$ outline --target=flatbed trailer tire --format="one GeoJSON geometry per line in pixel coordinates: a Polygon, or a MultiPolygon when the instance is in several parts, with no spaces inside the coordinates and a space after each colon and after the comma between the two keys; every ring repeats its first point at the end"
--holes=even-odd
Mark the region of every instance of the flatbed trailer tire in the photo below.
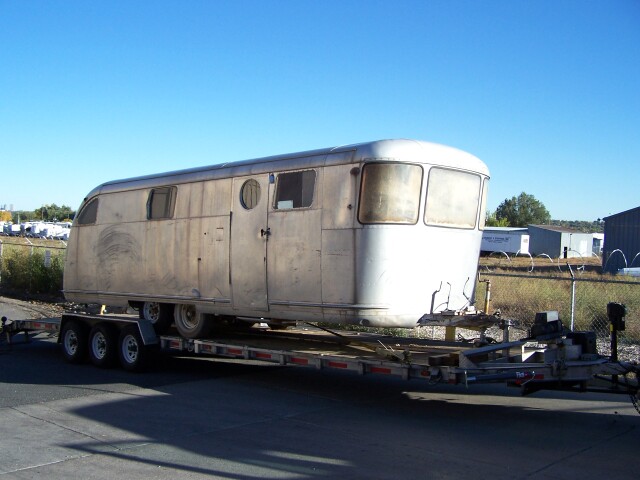
{"type": "Polygon", "coordinates": [[[87,360],[88,352],[88,336],[89,329],[84,323],[72,320],[65,323],[60,334],[60,342],[62,346],[63,355],[66,361],[73,364],[78,364],[83,363],[87,360]]]}
{"type": "Polygon", "coordinates": [[[117,345],[118,333],[115,327],[106,323],[99,323],[92,328],[89,334],[88,343],[89,356],[91,363],[100,368],[110,368],[115,364],[117,356],[117,345]]]}
{"type": "Polygon", "coordinates": [[[143,371],[148,367],[150,357],[152,354],[151,348],[144,345],[142,338],[136,325],[128,325],[121,329],[119,334],[117,346],[118,353],[118,357],[121,367],[125,370],[135,372],[143,371]]]}

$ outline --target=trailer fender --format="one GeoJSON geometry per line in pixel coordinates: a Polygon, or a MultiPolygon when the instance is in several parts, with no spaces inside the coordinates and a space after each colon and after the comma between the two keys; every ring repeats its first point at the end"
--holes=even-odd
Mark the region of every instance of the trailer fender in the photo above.
{"type": "Polygon", "coordinates": [[[136,322],[137,323],[139,332],[144,345],[146,346],[151,345],[159,345],[159,339],[152,324],[149,320],[141,319],[136,322]]]}

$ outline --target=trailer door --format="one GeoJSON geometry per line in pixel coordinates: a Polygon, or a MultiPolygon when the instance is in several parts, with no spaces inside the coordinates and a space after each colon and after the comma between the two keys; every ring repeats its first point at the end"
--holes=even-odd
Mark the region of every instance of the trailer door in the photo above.
{"type": "Polygon", "coordinates": [[[267,241],[269,234],[269,229],[267,223],[267,214],[269,199],[269,175],[243,177],[234,178],[233,183],[231,227],[230,258],[230,269],[232,301],[234,309],[268,310],[267,276],[266,272],[267,258],[267,241]]]}
{"type": "Polygon", "coordinates": [[[270,234],[268,244],[268,265],[269,301],[271,306],[319,307],[322,302],[321,250],[322,246],[322,216],[320,190],[322,169],[306,169],[275,173],[275,189],[269,210],[269,220],[270,234]]]}

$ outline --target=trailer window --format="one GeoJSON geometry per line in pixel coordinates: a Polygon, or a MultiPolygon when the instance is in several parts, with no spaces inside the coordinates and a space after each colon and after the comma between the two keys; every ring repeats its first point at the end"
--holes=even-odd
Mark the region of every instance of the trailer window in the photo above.
{"type": "Polygon", "coordinates": [[[277,182],[274,208],[279,210],[286,209],[304,208],[312,205],[315,185],[316,173],[313,169],[304,171],[280,173],[277,178],[277,182]]]}
{"type": "Polygon", "coordinates": [[[260,184],[254,179],[249,179],[242,184],[241,191],[241,196],[240,200],[242,205],[245,209],[250,210],[254,208],[258,203],[260,199],[260,191],[261,193],[260,184]]]}
{"type": "Polygon", "coordinates": [[[164,187],[154,188],[150,191],[147,203],[147,219],[165,219],[173,217],[177,187],[173,186],[174,187],[164,187]]]}
{"type": "Polygon", "coordinates": [[[95,198],[85,205],[79,213],[77,219],[77,223],[80,225],[96,224],[98,205],[98,198],[95,198]]]}
{"type": "Polygon", "coordinates": [[[415,224],[418,220],[422,179],[422,167],[416,165],[393,163],[369,163],[364,166],[362,177],[358,219],[363,224],[385,223],[396,224],[415,224]]]}
{"type": "Polygon", "coordinates": [[[480,186],[481,180],[480,175],[435,167],[430,170],[427,187],[427,196],[425,212],[425,222],[430,225],[473,229],[476,224],[477,213],[480,201],[480,186]]]}
{"type": "Polygon", "coordinates": [[[480,215],[479,228],[480,230],[484,230],[486,221],[486,205],[487,201],[488,189],[489,179],[485,178],[483,185],[481,201],[480,215]]]}

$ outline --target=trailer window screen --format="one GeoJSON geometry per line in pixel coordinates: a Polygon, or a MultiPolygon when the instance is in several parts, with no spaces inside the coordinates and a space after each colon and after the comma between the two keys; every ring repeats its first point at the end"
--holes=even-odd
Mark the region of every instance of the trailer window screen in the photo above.
{"type": "Polygon", "coordinates": [[[313,201],[315,185],[316,173],[314,170],[282,173],[278,175],[274,207],[276,209],[292,209],[310,207],[313,201]]]}
{"type": "Polygon", "coordinates": [[[151,189],[147,203],[147,219],[163,219],[172,218],[174,210],[177,187],[161,187],[151,189]]]}
{"type": "Polygon", "coordinates": [[[475,227],[480,198],[480,187],[481,179],[479,175],[470,173],[434,167],[429,172],[425,213],[425,221],[428,225],[454,227],[471,229],[475,227]]]}
{"type": "Polygon", "coordinates": [[[98,205],[98,198],[94,198],[82,208],[78,215],[77,223],[80,225],[96,224],[98,205]]]}
{"type": "Polygon", "coordinates": [[[422,179],[422,168],[416,165],[393,163],[369,163],[364,166],[362,177],[358,219],[362,224],[415,224],[418,220],[422,179]]]}

